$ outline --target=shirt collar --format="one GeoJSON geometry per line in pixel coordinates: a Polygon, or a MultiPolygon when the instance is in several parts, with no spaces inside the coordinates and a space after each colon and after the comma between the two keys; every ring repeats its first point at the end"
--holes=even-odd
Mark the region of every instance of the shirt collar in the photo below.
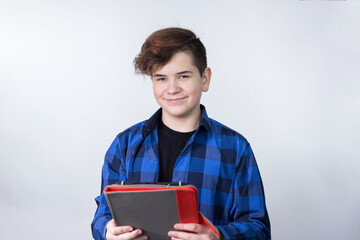
{"type": "MultiPolygon", "coordinates": [[[[161,118],[162,114],[162,108],[159,108],[146,122],[144,127],[143,130],[142,134],[144,138],[147,137],[150,133],[150,132],[154,131],[158,123],[161,118]]],[[[204,105],[200,105],[201,111],[201,117],[199,125],[199,129],[201,127],[203,127],[211,134],[210,120],[208,116],[204,105]]]]}

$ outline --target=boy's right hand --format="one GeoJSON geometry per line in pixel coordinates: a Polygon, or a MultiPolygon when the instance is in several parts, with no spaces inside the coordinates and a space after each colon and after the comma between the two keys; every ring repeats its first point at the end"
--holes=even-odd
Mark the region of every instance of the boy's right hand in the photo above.
{"type": "Polygon", "coordinates": [[[146,240],[149,238],[148,237],[144,235],[142,237],[142,230],[140,229],[133,230],[133,227],[129,226],[116,226],[114,219],[113,219],[107,224],[106,239],[109,240],[146,240]]]}

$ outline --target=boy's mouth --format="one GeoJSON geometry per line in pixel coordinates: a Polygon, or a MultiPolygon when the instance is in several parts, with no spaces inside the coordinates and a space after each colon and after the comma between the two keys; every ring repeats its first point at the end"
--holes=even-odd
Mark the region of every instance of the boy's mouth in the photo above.
{"type": "Polygon", "coordinates": [[[185,98],[186,100],[186,97],[182,97],[180,98],[166,99],[167,102],[172,103],[178,103],[184,100],[185,98]]]}

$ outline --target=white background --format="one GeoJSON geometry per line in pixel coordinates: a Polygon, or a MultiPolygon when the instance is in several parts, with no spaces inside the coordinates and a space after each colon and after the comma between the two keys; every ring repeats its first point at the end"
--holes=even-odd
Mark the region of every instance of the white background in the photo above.
{"type": "Polygon", "coordinates": [[[146,37],[159,28],[174,26],[192,29],[207,47],[209,66],[214,70],[210,90],[203,95],[203,102],[211,117],[240,132],[249,140],[256,155],[265,187],[267,205],[271,221],[273,240],[335,239],[360,239],[360,153],[359,149],[360,137],[360,1],[188,1],[122,1],[118,0],[32,1],[0,1],[0,227],[0,239],[91,239],[90,226],[96,206],[94,199],[100,192],[100,174],[104,154],[117,133],[137,122],[148,119],[158,107],[152,95],[152,87],[149,79],[135,74],[132,63],[146,37]]]}

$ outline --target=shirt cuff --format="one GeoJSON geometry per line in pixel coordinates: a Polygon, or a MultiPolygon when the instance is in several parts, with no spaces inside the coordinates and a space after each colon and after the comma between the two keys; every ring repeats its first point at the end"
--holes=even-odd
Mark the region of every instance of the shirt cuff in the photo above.
{"type": "Polygon", "coordinates": [[[110,220],[111,222],[111,219],[107,219],[105,222],[103,231],[102,232],[102,238],[105,239],[106,239],[107,225],[110,220]]]}

